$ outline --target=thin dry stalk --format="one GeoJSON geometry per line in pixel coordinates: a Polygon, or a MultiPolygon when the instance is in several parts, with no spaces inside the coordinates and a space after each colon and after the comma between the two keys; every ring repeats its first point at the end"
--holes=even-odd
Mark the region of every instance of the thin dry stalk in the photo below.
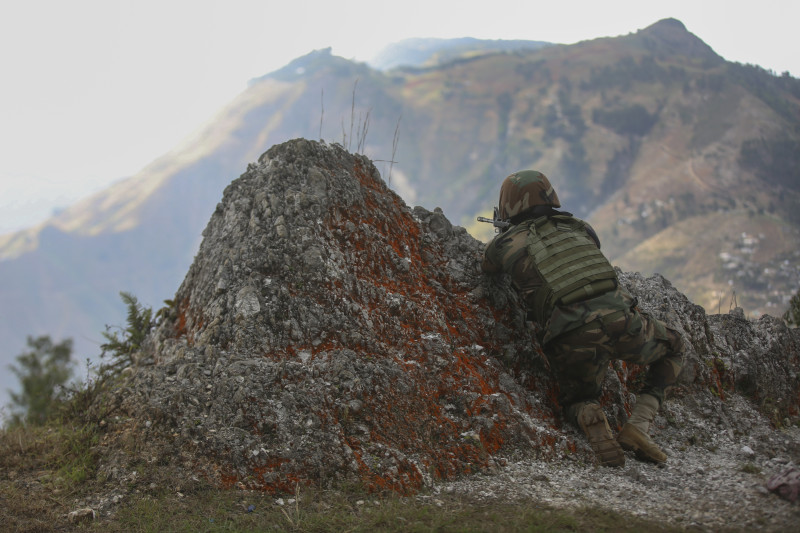
{"type": "Polygon", "coordinates": [[[284,515],[292,528],[295,528],[296,526],[294,522],[286,511],[282,508],[280,508],[281,511],[284,515]]]}
{"type": "Polygon", "coordinates": [[[324,110],[324,88],[321,88],[321,111],[319,129],[319,138],[321,142],[322,140],[322,130],[323,126],[324,110]]]}
{"type": "Polygon", "coordinates": [[[360,121],[357,146],[357,153],[363,153],[370,120],[371,108],[367,112],[363,121],[364,122],[360,121]]]}
{"type": "Polygon", "coordinates": [[[736,296],[736,292],[737,291],[733,290],[730,304],[729,311],[738,307],[738,304],[736,296]]]}
{"type": "Polygon", "coordinates": [[[395,157],[399,140],[399,128],[402,117],[401,114],[397,122],[393,137],[392,148],[392,152],[389,170],[388,182],[391,186],[391,181],[393,165],[395,161],[395,157]]]}
{"type": "MultiPolygon", "coordinates": [[[[354,122],[355,122],[355,102],[357,87],[359,81],[358,77],[354,83],[352,94],[351,109],[350,129],[350,133],[349,142],[352,142],[354,122]]],[[[347,150],[350,151],[352,145],[348,144],[347,146],[347,150]]]]}

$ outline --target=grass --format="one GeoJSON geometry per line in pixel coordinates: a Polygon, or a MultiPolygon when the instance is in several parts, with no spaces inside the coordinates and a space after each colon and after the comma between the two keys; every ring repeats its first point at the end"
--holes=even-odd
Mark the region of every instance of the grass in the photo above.
{"type": "Polygon", "coordinates": [[[5,429],[0,434],[0,524],[9,531],[50,531],[70,510],[71,498],[96,484],[96,460],[92,451],[97,442],[97,434],[90,426],[68,423],[50,423],[44,426],[17,426],[5,429]]]}
{"type": "Polygon", "coordinates": [[[750,462],[748,462],[741,465],[740,470],[743,472],[751,474],[760,474],[762,470],[758,466],[750,462]]]}
{"type": "Polygon", "coordinates": [[[103,531],[153,532],[158,531],[195,531],[211,532],[222,531],[255,532],[287,531],[310,532],[346,531],[359,532],[482,532],[486,531],[525,532],[614,531],[669,531],[661,525],[597,509],[581,508],[569,511],[558,511],[532,502],[518,503],[478,503],[459,498],[379,496],[364,493],[356,489],[333,491],[311,491],[300,495],[299,499],[282,499],[283,505],[275,503],[276,498],[262,493],[247,493],[206,488],[191,495],[162,494],[156,497],[140,498],[119,509],[113,522],[102,524],[103,531]]]}
{"type": "Polygon", "coordinates": [[[582,507],[562,511],[534,501],[500,503],[475,501],[465,496],[421,494],[413,497],[368,493],[360,487],[349,486],[331,490],[299,488],[297,494],[278,496],[260,492],[218,489],[196,478],[187,479],[186,474],[175,468],[130,457],[139,475],[122,479],[107,479],[99,466],[98,443],[105,439],[100,427],[59,420],[41,427],[17,426],[0,430],[0,522],[4,531],[24,532],[67,531],[142,532],[267,532],[276,531],[315,532],[339,531],[470,532],[670,531],[679,529],[609,511],[582,507]],[[96,507],[96,501],[111,501],[116,494],[119,503],[106,503],[93,521],[74,524],[68,518],[69,513],[83,507],[96,507]]]}

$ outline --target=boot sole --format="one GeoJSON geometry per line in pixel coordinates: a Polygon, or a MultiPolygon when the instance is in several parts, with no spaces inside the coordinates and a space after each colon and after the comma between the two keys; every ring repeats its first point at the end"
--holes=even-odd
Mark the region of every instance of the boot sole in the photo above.
{"type": "Polygon", "coordinates": [[[586,435],[598,461],[601,466],[615,466],[622,467],[625,463],[625,456],[623,450],[618,442],[613,437],[609,435],[604,422],[586,426],[585,431],[586,435]]]}

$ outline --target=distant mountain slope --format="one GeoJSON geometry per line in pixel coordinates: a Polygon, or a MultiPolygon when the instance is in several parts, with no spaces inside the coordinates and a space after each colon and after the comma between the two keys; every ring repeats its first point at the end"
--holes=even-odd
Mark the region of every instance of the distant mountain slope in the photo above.
{"type": "Polygon", "coordinates": [[[460,224],[471,224],[473,214],[496,203],[498,181],[512,169],[531,167],[545,171],[552,178],[566,209],[589,218],[599,231],[606,251],[623,269],[663,273],[709,311],[739,303],[751,314],[783,312],[786,298],[800,287],[798,216],[800,195],[800,81],[787,77],[776,77],[756,67],[727,63],[676,20],[664,20],[635,34],[547,48],[528,53],[497,55],[405,76],[406,99],[424,121],[417,137],[421,156],[406,160],[408,144],[403,144],[403,171],[413,176],[439,176],[441,180],[415,183],[419,203],[439,205],[460,224]],[[674,236],[677,227],[688,228],[691,238],[680,240],[674,236]],[[437,155],[424,156],[425,146],[436,147],[437,155]]]}
{"type": "Polygon", "coordinates": [[[661,273],[709,312],[726,311],[734,301],[749,313],[781,313],[800,281],[800,80],[775,76],[757,67],[728,63],[676,20],[668,19],[626,36],[525,50],[466,53],[439,66],[381,71],[331,55],[329,50],[316,51],[256,80],[191,139],[133,176],[61,213],[42,226],[0,238],[0,334],[3,365],[23,349],[25,334],[47,333],[76,339],[78,360],[98,353],[97,343],[104,324],[122,324],[125,313],[117,292],[128,290],[153,307],[173,295],[195,253],[203,229],[227,185],[270,146],[295,137],[323,138],[372,157],[388,182],[410,204],[442,208],[449,219],[486,238],[492,228],[472,222],[477,214],[490,214],[501,181],[510,171],[537,167],[551,178],[566,209],[588,218],[600,233],[604,249],[622,269],[661,273]]]}

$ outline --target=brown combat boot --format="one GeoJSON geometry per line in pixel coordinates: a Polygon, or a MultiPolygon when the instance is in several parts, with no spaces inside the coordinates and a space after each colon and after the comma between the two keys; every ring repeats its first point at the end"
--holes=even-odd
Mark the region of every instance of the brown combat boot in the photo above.
{"type": "Polygon", "coordinates": [[[577,414],[577,420],[578,424],[587,437],[600,465],[605,466],[624,466],[625,462],[624,452],[614,438],[606,418],[599,403],[589,402],[578,407],[577,414]]]}
{"type": "Polygon", "coordinates": [[[653,441],[649,435],[649,429],[659,407],[659,401],[653,396],[644,393],[638,400],[629,419],[623,427],[617,439],[622,448],[628,451],[633,451],[638,459],[658,463],[665,463],[668,457],[653,441]]]}

